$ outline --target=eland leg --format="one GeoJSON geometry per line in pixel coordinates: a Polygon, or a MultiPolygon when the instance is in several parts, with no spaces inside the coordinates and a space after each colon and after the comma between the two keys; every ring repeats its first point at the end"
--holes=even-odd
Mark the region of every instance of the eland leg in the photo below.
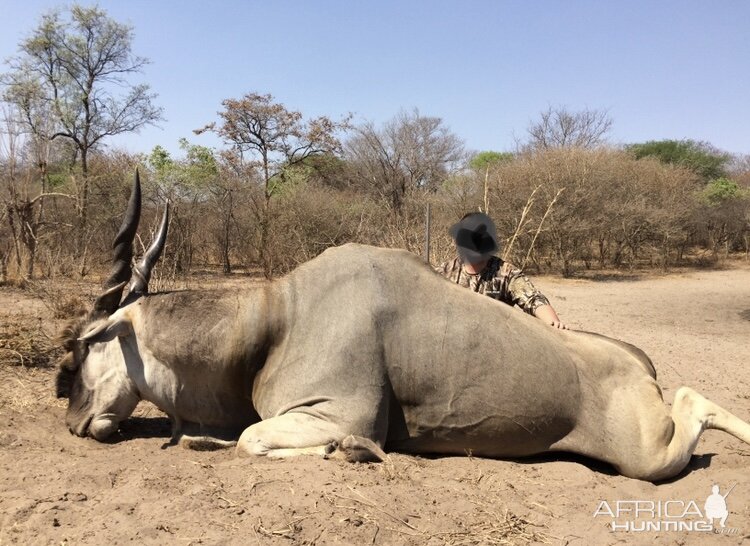
{"type": "Polygon", "coordinates": [[[290,412],[257,423],[245,429],[238,441],[236,451],[239,457],[252,456],[266,456],[272,458],[285,458],[303,455],[315,455],[328,458],[341,458],[351,462],[382,461],[386,455],[377,444],[369,439],[348,434],[337,425],[313,415],[299,412],[290,412]]]}
{"type": "MultiPolygon", "coordinates": [[[[640,461],[634,461],[632,465],[628,464],[620,465],[624,475],[654,481],[673,477],[686,467],[696,446],[701,433],[707,429],[716,429],[724,431],[750,445],[750,425],[688,387],[682,387],[676,392],[671,415],[671,434],[665,434],[659,429],[650,431],[647,423],[642,423],[644,433],[654,432],[652,437],[655,441],[650,442],[646,440],[640,461]],[[666,439],[666,444],[659,439],[666,439]]],[[[653,427],[660,427],[660,419],[651,421],[653,427]]]]}

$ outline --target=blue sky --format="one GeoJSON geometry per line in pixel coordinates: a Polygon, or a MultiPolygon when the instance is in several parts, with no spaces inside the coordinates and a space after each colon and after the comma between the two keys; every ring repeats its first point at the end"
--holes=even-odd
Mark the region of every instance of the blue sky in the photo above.
{"type": "MultiPolygon", "coordinates": [[[[343,0],[287,1],[110,0],[98,2],[114,19],[134,25],[134,52],[152,61],[135,81],[150,83],[166,113],[161,128],[145,128],[141,133],[110,140],[110,145],[134,152],[149,152],[157,143],[176,153],[178,139],[185,137],[197,144],[218,145],[209,135],[194,136],[191,131],[215,120],[223,99],[239,97],[248,92],[270,93],[279,101],[309,117],[327,114],[336,119],[350,112],[358,119],[382,123],[404,109],[418,108],[422,114],[438,117],[473,150],[512,151],[516,137],[523,140],[528,123],[548,107],[607,109],[614,122],[610,138],[615,144],[667,138],[704,140],[733,153],[750,153],[750,3],[743,0],[712,2],[687,0],[569,1],[347,1],[343,0]]],[[[0,61],[16,53],[18,42],[35,27],[41,14],[65,3],[42,0],[0,0],[0,61]]]]}

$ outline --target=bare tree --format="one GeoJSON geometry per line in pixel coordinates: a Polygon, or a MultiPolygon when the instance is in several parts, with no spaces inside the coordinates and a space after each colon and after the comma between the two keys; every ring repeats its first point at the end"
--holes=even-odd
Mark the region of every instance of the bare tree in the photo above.
{"type": "Polygon", "coordinates": [[[239,176],[254,181],[258,171],[263,182],[264,199],[257,212],[260,229],[259,253],[265,274],[270,277],[272,267],[268,246],[271,199],[275,186],[283,182],[286,170],[299,164],[307,158],[315,155],[340,153],[341,145],[336,134],[347,126],[347,119],[337,123],[325,116],[305,121],[300,112],[287,109],[283,104],[275,102],[271,94],[250,93],[239,99],[227,99],[222,102],[224,110],[219,113],[221,124],[212,123],[195,131],[197,135],[205,131],[212,131],[220,136],[230,148],[223,156],[239,176]]]}
{"type": "Polygon", "coordinates": [[[262,174],[267,200],[271,196],[275,179],[283,179],[285,169],[300,163],[310,156],[339,152],[341,145],[335,134],[346,126],[346,121],[335,122],[324,116],[304,122],[300,112],[287,109],[283,104],[274,102],[273,95],[250,93],[239,99],[227,99],[222,102],[224,110],[218,113],[222,121],[218,127],[214,122],[194,132],[198,135],[205,131],[212,131],[219,135],[230,148],[229,158],[245,167],[257,167],[262,174]]]}
{"type": "Polygon", "coordinates": [[[47,222],[45,215],[45,200],[57,197],[72,197],[63,193],[48,191],[48,184],[46,167],[49,154],[49,141],[37,138],[32,133],[31,138],[24,138],[25,129],[19,109],[11,104],[6,104],[0,111],[0,163],[4,168],[0,173],[0,178],[4,182],[0,196],[4,210],[3,218],[7,220],[9,229],[13,239],[13,248],[19,273],[29,278],[33,277],[39,240],[45,227],[55,226],[55,222],[47,222]],[[37,166],[39,170],[38,179],[30,168],[24,168],[24,155],[30,155],[30,161],[25,162],[37,166]]]}
{"type": "Polygon", "coordinates": [[[577,112],[571,112],[566,107],[549,108],[541,113],[539,120],[531,123],[527,129],[529,140],[522,148],[537,150],[572,147],[591,149],[604,143],[612,125],[612,120],[606,111],[585,109],[577,112]]]}
{"type": "Polygon", "coordinates": [[[461,167],[466,159],[463,142],[444,125],[441,118],[421,115],[415,108],[412,112],[402,112],[378,129],[369,121],[355,128],[355,134],[346,142],[345,155],[351,165],[355,182],[360,187],[368,188],[388,202],[397,213],[401,209],[407,191],[415,189],[434,190],[461,167]]]}
{"type": "Polygon", "coordinates": [[[6,88],[5,98],[23,110],[25,123],[32,133],[50,140],[58,138],[69,140],[81,165],[82,179],[78,192],[79,240],[83,237],[87,222],[89,194],[89,155],[109,137],[138,130],[161,119],[162,110],[153,104],[154,96],[147,85],[130,85],[125,78],[141,71],[147,60],[132,54],[133,28],[112,20],[101,8],[73,5],[70,9],[70,20],[64,20],[60,12],[55,11],[43,16],[39,25],[20,45],[21,54],[10,61],[11,71],[2,77],[6,88]],[[54,123],[50,128],[37,124],[39,108],[50,109],[54,123]],[[122,96],[115,94],[120,89],[127,91],[122,96]]]}

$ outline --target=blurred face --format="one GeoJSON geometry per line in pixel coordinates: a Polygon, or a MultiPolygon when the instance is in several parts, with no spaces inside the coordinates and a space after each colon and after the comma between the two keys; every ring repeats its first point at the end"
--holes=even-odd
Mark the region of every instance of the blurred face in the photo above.
{"type": "Polygon", "coordinates": [[[483,254],[479,255],[476,253],[467,251],[466,249],[456,246],[457,253],[462,263],[471,269],[476,270],[480,270],[484,268],[492,254],[483,254]]]}
{"type": "Polygon", "coordinates": [[[484,264],[493,254],[497,250],[497,246],[494,235],[488,230],[488,226],[481,225],[473,229],[458,229],[454,235],[454,241],[456,246],[457,252],[463,263],[478,265],[484,264]]]}

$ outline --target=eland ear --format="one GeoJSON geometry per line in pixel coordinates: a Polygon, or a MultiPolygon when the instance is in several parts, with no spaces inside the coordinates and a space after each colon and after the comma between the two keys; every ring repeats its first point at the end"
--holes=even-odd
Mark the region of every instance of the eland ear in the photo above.
{"type": "Polygon", "coordinates": [[[63,356],[59,362],[59,367],[65,370],[74,372],[77,368],[74,352],[70,351],[63,356]]]}
{"type": "Polygon", "coordinates": [[[91,328],[78,339],[88,344],[106,342],[110,341],[116,337],[123,337],[132,333],[132,324],[126,317],[119,317],[105,320],[91,328]]]}

